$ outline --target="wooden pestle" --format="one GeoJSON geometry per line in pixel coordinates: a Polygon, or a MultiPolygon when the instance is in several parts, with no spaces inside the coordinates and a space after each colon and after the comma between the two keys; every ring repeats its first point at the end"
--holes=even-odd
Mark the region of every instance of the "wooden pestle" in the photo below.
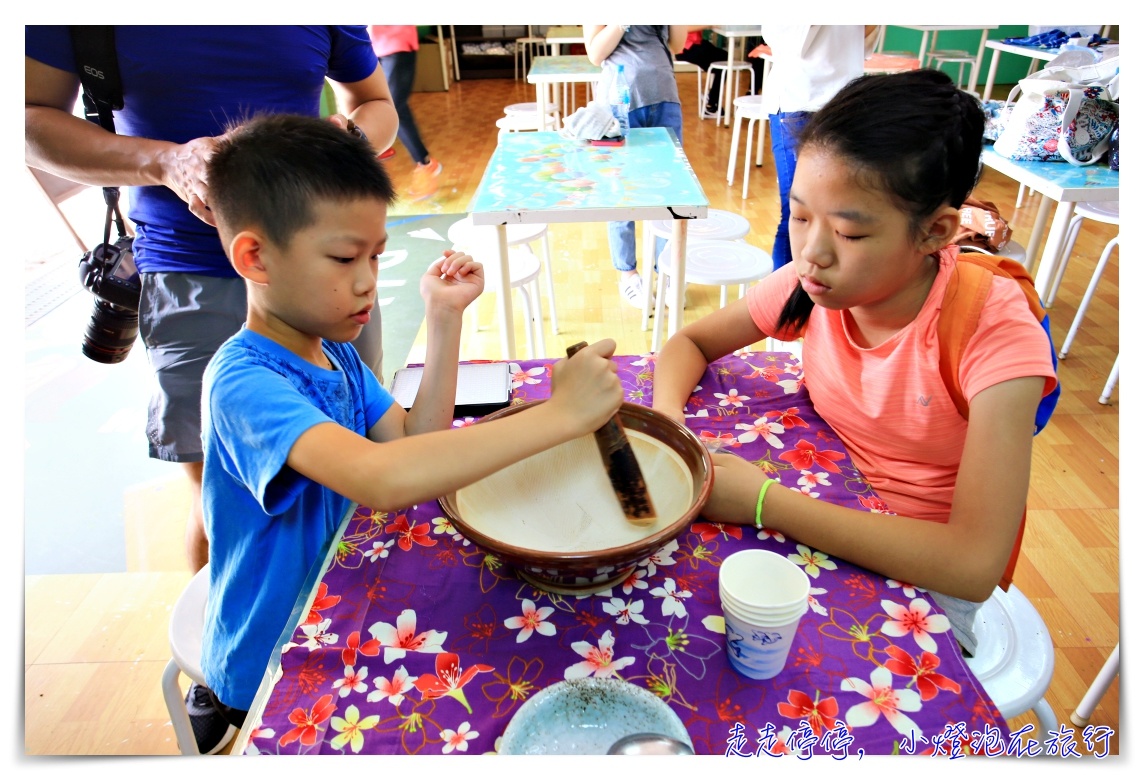
{"type": "MultiPolygon", "coordinates": [[[[634,524],[644,526],[653,524],[657,517],[641,469],[623,428],[619,412],[599,429],[594,434],[607,474],[627,520],[634,524]]],[[[567,348],[567,357],[572,357],[581,349],[587,346],[587,342],[580,342],[567,348]]]]}

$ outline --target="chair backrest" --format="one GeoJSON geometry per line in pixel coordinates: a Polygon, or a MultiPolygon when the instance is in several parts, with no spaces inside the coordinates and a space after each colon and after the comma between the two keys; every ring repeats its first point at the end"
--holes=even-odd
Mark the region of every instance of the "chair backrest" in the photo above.
{"type": "Polygon", "coordinates": [[[190,678],[201,684],[206,684],[201,669],[202,639],[205,612],[209,588],[209,564],[195,574],[175,603],[172,609],[169,627],[169,642],[172,655],[181,670],[190,678]]]}

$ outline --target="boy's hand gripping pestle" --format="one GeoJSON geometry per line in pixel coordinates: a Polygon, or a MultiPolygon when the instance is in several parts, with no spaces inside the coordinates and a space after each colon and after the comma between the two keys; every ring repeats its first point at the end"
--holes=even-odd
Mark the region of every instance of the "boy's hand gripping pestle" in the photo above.
{"type": "MultiPolygon", "coordinates": [[[[609,478],[619,500],[626,519],[636,525],[650,525],[656,521],[656,515],[641,469],[622,426],[618,412],[594,434],[609,478]]],[[[567,357],[572,357],[581,349],[587,346],[587,342],[581,342],[567,348],[567,357]]]]}

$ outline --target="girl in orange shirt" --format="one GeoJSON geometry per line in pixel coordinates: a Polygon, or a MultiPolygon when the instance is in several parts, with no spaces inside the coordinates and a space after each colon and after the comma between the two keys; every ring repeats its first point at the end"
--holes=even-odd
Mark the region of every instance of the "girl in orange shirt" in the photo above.
{"type": "Polygon", "coordinates": [[[891,577],[926,588],[948,615],[958,640],[973,652],[972,623],[977,604],[990,596],[1010,557],[1027,498],[1035,409],[1056,382],[1046,336],[1013,279],[995,278],[977,328],[961,360],[960,385],[970,406],[968,422],[957,411],[939,374],[936,320],[958,251],[950,243],[959,223],[958,208],[975,186],[979,172],[984,117],[978,103],[938,71],[922,70],[892,75],[862,77],[850,83],[812,117],[802,133],[790,197],[792,261],[753,287],[746,297],[683,328],[666,343],[656,362],[653,408],[682,421],[686,402],[709,362],[770,336],[789,340],[802,331],[804,382],[817,412],[840,436],[856,465],[896,515],[868,513],[821,502],[792,490],[772,489],[766,474],[734,454],[715,454],[715,487],[703,513],[711,521],[749,525],[761,522],[812,547],[891,577]]]}

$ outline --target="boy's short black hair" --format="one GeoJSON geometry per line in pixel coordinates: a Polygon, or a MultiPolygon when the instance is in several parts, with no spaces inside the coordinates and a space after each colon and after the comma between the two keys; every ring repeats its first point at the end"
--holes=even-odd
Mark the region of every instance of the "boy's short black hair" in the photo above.
{"type": "Polygon", "coordinates": [[[288,114],[258,116],[227,132],[207,164],[209,204],[221,229],[231,233],[251,228],[262,229],[271,241],[285,247],[295,233],[314,222],[313,202],[318,199],[340,202],[362,198],[375,198],[389,205],[396,199],[393,184],[368,142],[325,119],[288,114]]]}

